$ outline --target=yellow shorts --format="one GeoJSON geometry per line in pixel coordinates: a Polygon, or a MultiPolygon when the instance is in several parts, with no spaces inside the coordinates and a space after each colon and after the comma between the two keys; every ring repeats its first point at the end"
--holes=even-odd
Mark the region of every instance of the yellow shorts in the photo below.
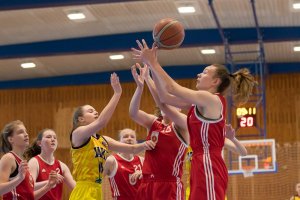
{"type": "Polygon", "coordinates": [[[102,185],[97,183],[80,181],[75,183],[77,184],[76,185],[71,194],[69,200],[102,200],[102,185]]]}

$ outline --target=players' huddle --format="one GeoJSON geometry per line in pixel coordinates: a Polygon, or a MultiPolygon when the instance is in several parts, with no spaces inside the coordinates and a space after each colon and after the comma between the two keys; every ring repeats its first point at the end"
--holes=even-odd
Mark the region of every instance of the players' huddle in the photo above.
{"type": "Polygon", "coordinates": [[[33,144],[29,146],[29,138],[25,125],[19,120],[6,124],[1,133],[1,147],[4,154],[0,162],[0,194],[4,200],[11,199],[49,199],[53,200],[62,199],[62,187],[64,182],[72,191],[69,199],[88,200],[99,200],[103,198],[101,185],[105,176],[109,178],[113,199],[130,200],[136,199],[155,200],[165,199],[170,200],[182,200],[186,198],[182,182],[183,166],[188,145],[192,148],[193,153],[191,161],[189,199],[224,200],[228,182],[228,172],[220,151],[225,147],[241,155],[248,154],[245,148],[235,137],[235,131],[231,126],[225,124],[226,108],[225,93],[231,85],[235,99],[240,102],[246,102],[255,83],[254,79],[246,68],[230,74],[223,65],[215,64],[208,66],[201,72],[197,76],[196,90],[192,90],[179,85],[164,71],[157,59],[157,46],[155,42],[150,49],[144,40],[137,42],[139,48],[132,48],[133,58],[139,61],[143,66],[137,63],[131,67],[132,75],[136,83],[136,89],[130,102],[129,111],[130,117],[138,124],[147,129],[147,136],[144,143],[137,143],[135,131],[127,128],[119,131],[119,141],[107,136],[96,134],[106,126],[116,108],[122,93],[122,88],[116,73],[111,74],[110,81],[114,93],[110,100],[103,110],[99,113],[90,105],[84,105],[77,108],[73,116],[73,128],[70,133],[71,151],[73,167],[72,176],[66,164],[54,158],[54,153],[58,144],[55,130],[45,129],[40,132],[33,144]],[[140,104],[145,82],[148,87],[157,106],[156,113],[152,114],[140,110],[140,104]],[[145,158],[135,154],[145,151],[145,158]],[[181,109],[189,110],[187,115],[182,113],[181,109]],[[117,152],[109,155],[110,151],[117,152]]]}

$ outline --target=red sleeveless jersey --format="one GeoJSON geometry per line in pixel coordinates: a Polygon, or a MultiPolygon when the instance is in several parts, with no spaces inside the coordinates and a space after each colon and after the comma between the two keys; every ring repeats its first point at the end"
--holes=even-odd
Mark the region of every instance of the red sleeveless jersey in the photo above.
{"type": "MultiPolygon", "coordinates": [[[[37,177],[36,182],[40,182],[45,181],[49,179],[49,174],[52,170],[57,172],[58,174],[62,175],[62,170],[60,164],[61,163],[57,160],[54,160],[54,163],[51,165],[47,163],[38,155],[38,156],[33,157],[37,160],[39,168],[38,176],[37,177]]],[[[63,187],[63,183],[61,183],[57,185],[40,198],[40,200],[61,200],[62,198],[63,187]]]]}
{"type": "Polygon", "coordinates": [[[219,99],[222,104],[222,115],[219,119],[215,120],[208,119],[204,117],[198,112],[197,107],[193,105],[190,110],[188,116],[188,128],[190,136],[190,144],[193,151],[193,155],[191,167],[191,189],[190,200],[195,200],[200,198],[207,200],[224,200],[227,187],[228,178],[228,174],[226,166],[221,154],[225,139],[225,118],[226,102],[224,96],[218,95],[219,99]]]}
{"type": "Polygon", "coordinates": [[[150,129],[146,140],[151,140],[157,143],[154,150],[148,151],[145,152],[145,159],[142,171],[143,173],[143,179],[148,177],[155,180],[176,181],[180,178],[181,179],[183,172],[183,165],[184,157],[186,153],[187,146],[180,137],[177,133],[172,122],[170,125],[164,125],[160,120],[155,120],[150,129]]]}
{"type": "Polygon", "coordinates": [[[133,160],[128,160],[122,157],[118,154],[114,154],[113,157],[115,158],[117,166],[115,171],[112,174],[109,179],[113,198],[115,199],[130,200],[134,200],[139,186],[141,182],[139,178],[136,182],[134,182],[130,179],[132,174],[139,170],[140,172],[142,169],[142,165],[143,165],[140,157],[139,156],[135,156],[131,159],[133,160]]]}
{"type": "MultiPolygon", "coordinates": [[[[3,200],[34,200],[34,182],[32,177],[29,172],[28,170],[27,172],[24,180],[11,191],[10,192],[3,195],[3,200]]],[[[15,158],[17,164],[17,168],[18,167],[22,160],[15,154],[12,152],[10,152],[15,158]]],[[[10,180],[14,178],[13,176],[10,180]]]]}

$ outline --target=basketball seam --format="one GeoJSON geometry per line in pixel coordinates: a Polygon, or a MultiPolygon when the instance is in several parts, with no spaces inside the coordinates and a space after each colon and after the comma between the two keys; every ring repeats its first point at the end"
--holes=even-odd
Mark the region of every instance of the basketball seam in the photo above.
{"type": "Polygon", "coordinates": [[[159,42],[157,42],[159,47],[167,48],[167,49],[179,47],[180,46],[182,42],[179,43],[175,45],[165,45],[159,42]]]}
{"type": "Polygon", "coordinates": [[[156,43],[157,41],[158,43],[158,40],[164,31],[172,25],[178,22],[179,21],[176,20],[172,21],[167,24],[160,30],[156,36],[155,36],[153,32],[153,37],[156,43]]]}
{"type": "Polygon", "coordinates": [[[159,40],[162,42],[167,40],[181,33],[181,31],[180,31],[178,32],[177,32],[169,37],[163,40],[159,40]]]}

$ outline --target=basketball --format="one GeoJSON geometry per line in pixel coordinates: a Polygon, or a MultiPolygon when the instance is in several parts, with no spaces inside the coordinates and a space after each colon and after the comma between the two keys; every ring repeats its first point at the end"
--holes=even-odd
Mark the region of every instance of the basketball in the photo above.
{"type": "Polygon", "coordinates": [[[153,38],[159,48],[164,49],[174,49],[180,46],[184,40],[185,34],[183,25],[178,21],[174,19],[168,18],[161,20],[155,24],[153,31],[153,38]]]}

